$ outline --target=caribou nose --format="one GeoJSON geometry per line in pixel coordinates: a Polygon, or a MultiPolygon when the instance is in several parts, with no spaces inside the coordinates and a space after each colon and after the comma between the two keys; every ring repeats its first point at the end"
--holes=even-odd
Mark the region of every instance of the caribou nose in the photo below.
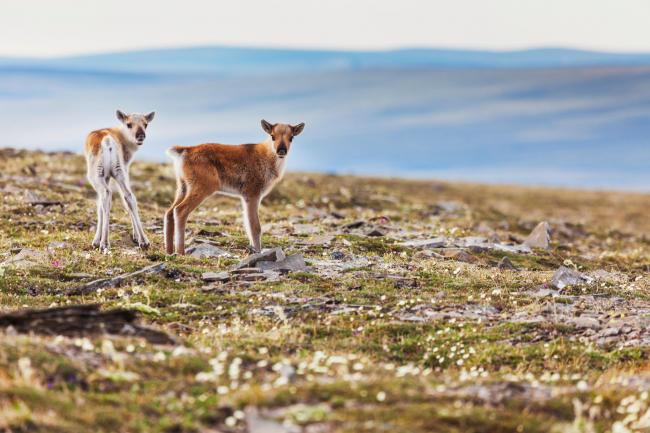
{"type": "Polygon", "coordinates": [[[146,137],[145,133],[139,133],[136,135],[136,139],[139,141],[144,141],[144,140],[146,137]]]}
{"type": "Polygon", "coordinates": [[[287,153],[287,148],[285,147],[279,147],[277,151],[277,154],[281,156],[285,156],[287,153]]]}

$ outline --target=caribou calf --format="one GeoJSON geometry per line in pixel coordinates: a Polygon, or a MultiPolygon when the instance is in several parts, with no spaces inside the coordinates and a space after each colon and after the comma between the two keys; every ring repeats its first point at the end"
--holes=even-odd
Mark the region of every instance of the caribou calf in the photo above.
{"type": "Polygon", "coordinates": [[[97,226],[92,245],[106,254],[109,250],[109,216],[112,203],[112,191],[109,184],[112,177],[118,185],[126,208],[130,216],[133,230],[132,235],[133,240],[141,249],[146,249],[150,244],[145,234],[139,217],[137,201],[131,189],[129,178],[129,166],[136,151],[143,143],[146,136],[145,131],[149,123],[153,120],[155,113],[143,114],[125,114],[118,110],[116,114],[121,126],[96,130],[87,135],[84,151],[87,163],[87,178],[97,193],[97,226]]]}
{"type": "Polygon", "coordinates": [[[186,222],[190,213],[200,205],[208,196],[217,193],[241,198],[245,227],[253,252],[261,252],[261,227],[258,214],[258,209],[262,198],[267,195],[284,174],[286,157],[294,137],[301,133],[304,127],[304,122],[294,126],[287,124],[272,124],[262,119],[262,129],[270,135],[264,142],[256,144],[228,145],[211,143],[188,147],[178,146],[169,149],[167,153],[173,159],[177,178],[177,190],[175,200],[164,217],[166,253],[171,254],[176,253],[181,255],[185,253],[184,239],[186,222]]]}

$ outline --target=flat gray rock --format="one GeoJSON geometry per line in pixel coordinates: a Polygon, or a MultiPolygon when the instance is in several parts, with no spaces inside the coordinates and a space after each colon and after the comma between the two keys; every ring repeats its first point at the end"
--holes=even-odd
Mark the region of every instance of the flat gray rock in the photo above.
{"type": "Polygon", "coordinates": [[[585,275],[573,269],[562,266],[555,273],[552,278],[551,283],[552,286],[560,290],[566,287],[584,283],[589,282],[589,278],[585,275]]]}
{"type": "Polygon", "coordinates": [[[466,237],[459,238],[454,241],[454,245],[460,247],[465,247],[482,246],[486,247],[490,244],[487,238],[479,236],[468,236],[466,237]]]}
{"type": "Polygon", "coordinates": [[[9,258],[0,264],[0,266],[7,266],[19,268],[29,268],[37,265],[45,260],[49,256],[45,252],[28,248],[23,248],[15,255],[9,258]]]}
{"type": "Polygon", "coordinates": [[[551,289],[542,286],[538,288],[534,291],[525,292],[529,295],[533,297],[539,298],[552,297],[559,294],[559,291],[551,289]]]}
{"type": "Polygon", "coordinates": [[[218,281],[219,282],[224,282],[230,280],[231,276],[229,273],[224,271],[225,272],[206,272],[202,274],[202,279],[203,281],[212,282],[218,281]]]}
{"type": "Polygon", "coordinates": [[[329,245],[334,241],[335,237],[332,235],[324,234],[326,235],[317,235],[311,236],[305,239],[301,239],[297,242],[302,245],[329,245]]]}
{"type": "Polygon", "coordinates": [[[80,280],[94,278],[94,274],[84,273],[79,272],[81,273],[76,273],[68,274],[67,277],[71,279],[80,280]]]}
{"type": "Polygon", "coordinates": [[[624,273],[618,272],[610,272],[603,269],[599,269],[589,273],[589,276],[596,280],[612,283],[616,283],[620,284],[625,282],[629,279],[624,273]]]}
{"type": "Polygon", "coordinates": [[[65,242],[61,241],[53,241],[49,243],[47,247],[48,251],[49,251],[68,248],[69,245],[65,242]]]}
{"type": "Polygon", "coordinates": [[[318,233],[321,231],[319,227],[315,225],[309,224],[293,224],[292,226],[293,234],[296,235],[310,235],[318,233]]]}
{"type": "Polygon", "coordinates": [[[434,204],[435,212],[436,214],[445,213],[449,214],[453,213],[457,213],[465,210],[465,205],[462,203],[450,201],[442,201],[434,204]]]}
{"type": "Polygon", "coordinates": [[[191,256],[197,258],[207,258],[222,257],[226,257],[230,255],[228,252],[213,245],[206,243],[201,243],[187,249],[187,253],[191,256]]]}
{"type": "Polygon", "coordinates": [[[517,254],[527,254],[532,253],[532,249],[527,244],[510,245],[498,243],[492,244],[492,249],[504,252],[507,252],[517,254]]]}
{"type": "Polygon", "coordinates": [[[610,327],[601,331],[600,335],[604,337],[610,337],[619,335],[621,333],[621,329],[616,327],[610,327]]]}
{"type": "Polygon", "coordinates": [[[302,255],[298,254],[294,254],[289,256],[282,260],[273,262],[274,261],[260,261],[256,263],[256,267],[264,271],[270,270],[274,271],[285,272],[308,271],[309,268],[306,264],[302,255]]]}
{"type": "Polygon", "coordinates": [[[443,247],[447,245],[448,239],[444,237],[436,237],[428,239],[420,240],[414,240],[402,242],[400,245],[405,247],[422,248],[439,248],[443,247]]]}
{"type": "Polygon", "coordinates": [[[257,263],[263,261],[272,262],[276,262],[284,260],[286,256],[281,248],[277,247],[279,248],[274,248],[265,250],[260,253],[253,254],[249,256],[236,265],[235,269],[255,267],[257,263]]]}
{"type": "Polygon", "coordinates": [[[600,324],[598,320],[594,318],[581,316],[582,317],[578,317],[569,319],[569,323],[574,325],[576,328],[583,329],[600,329],[600,324]]]}

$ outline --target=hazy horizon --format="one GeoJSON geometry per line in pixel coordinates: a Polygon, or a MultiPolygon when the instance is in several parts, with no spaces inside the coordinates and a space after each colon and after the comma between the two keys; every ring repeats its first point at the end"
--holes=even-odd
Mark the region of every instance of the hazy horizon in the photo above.
{"type": "Polygon", "coordinates": [[[275,122],[307,122],[307,126],[291,153],[289,169],[296,171],[313,171],[401,177],[436,178],[481,182],[582,187],[602,189],[649,190],[650,178],[645,161],[649,161],[650,113],[650,56],[557,51],[498,53],[454,51],[380,52],[317,52],[211,48],[171,50],[21,62],[0,63],[0,108],[2,112],[3,146],[79,151],[87,131],[116,124],[114,111],[158,111],[138,159],[166,160],[163,150],[176,144],[253,142],[265,138],[258,121],[262,118],[275,122]]]}
{"type": "Polygon", "coordinates": [[[181,4],[162,4],[153,0],[118,0],[108,3],[101,0],[24,0],[20,2],[3,2],[0,6],[0,56],[54,56],[128,51],[161,47],[183,47],[201,45],[229,45],[253,47],[362,50],[393,49],[403,47],[440,47],[453,49],[506,50],[542,47],[567,47],[585,50],[628,53],[650,51],[650,30],[647,25],[650,3],[643,0],[573,0],[569,2],[558,0],[494,0],[489,2],[432,0],[427,2],[416,0],[403,0],[398,3],[388,0],[328,1],[283,0],[270,4],[263,0],[243,0],[227,3],[204,0],[187,0],[181,4]]]}
{"type": "Polygon", "coordinates": [[[643,0],[554,0],[432,1],[410,0],[332,0],[328,2],[297,0],[220,2],[193,0],[176,3],[122,0],[24,0],[0,4],[0,122],[3,134],[2,146],[78,151],[87,131],[115,124],[114,110],[159,112],[138,158],[164,160],[164,149],[175,144],[193,144],[209,141],[240,143],[264,138],[258,120],[308,123],[292,154],[290,169],[371,175],[455,178],[471,181],[649,190],[650,130],[650,2],[643,0]]]}
{"type": "Polygon", "coordinates": [[[573,46],[552,46],[548,45],[517,48],[489,49],[483,49],[472,47],[420,46],[401,46],[390,48],[372,48],[368,49],[352,48],[318,48],[282,46],[278,46],[223,44],[200,44],[198,45],[177,45],[153,46],[142,48],[109,49],[105,51],[93,51],[70,54],[44,55],[0,55],[0,59],[25,60],[60,60],[144,52],[170,51],[221,48],[226,49],[259,50],[299,52],[334,53],[387,53],[405,51],[431,51],[469,53],[501,54],[546,51],[563,51],[626,56],[650,55],[650,49],[643,51],[622,51],[591,49],[585,49],[573,46]]]}

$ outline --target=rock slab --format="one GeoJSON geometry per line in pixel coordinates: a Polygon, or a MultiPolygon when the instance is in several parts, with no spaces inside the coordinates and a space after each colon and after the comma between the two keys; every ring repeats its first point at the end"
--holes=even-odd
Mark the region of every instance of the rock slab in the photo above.
{"type": "Polygon", "coordinates": [[[588,282],[588,278],[583,274],[576,270],[562,266],[557,270],[553,276],[551,281],[551,285],[556,288],[561,290],[568,286],[571,286],[583,283],[588,282]]]}
{"type": "Polygon", "coordinates": [[[550,226],[547,221],[542,221],[536,226],[524,241],[523,243],[528,246],[532,248],[546,249],[547,251],[550,247],[550,226]]]}
{"type": "Polygon", "coordinates": [[[208,243],[200,243],[199,245],[193,246],[186,251],[190,256],[198,258],[207,258],[222,257],[226,257],[230,255],[228,252],[208,243]]]}
{"type": "Polygon", "coordinates": [[[269,249],[259,253],[253,254],[249,256],[236,265],[235,269],[247,268],[256,267],[257,262],[276,262],[284,260],[286,256],[280,247],[276,248],[269,249]]]}
{"type": "Polygon", "coordinates": [[[281,272],[286,272],[307,271],[310,269],[306,264],[302,255],[298,254],[294,254],[286,257],[285,259],[276,262],[270,261],[260,261],[256,263],[256,267],[264,271],[269,271],[269,270],[281,272]]]}

